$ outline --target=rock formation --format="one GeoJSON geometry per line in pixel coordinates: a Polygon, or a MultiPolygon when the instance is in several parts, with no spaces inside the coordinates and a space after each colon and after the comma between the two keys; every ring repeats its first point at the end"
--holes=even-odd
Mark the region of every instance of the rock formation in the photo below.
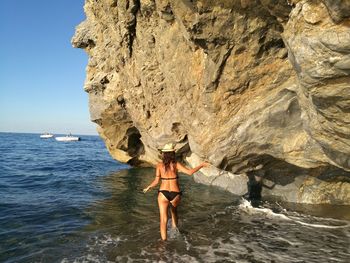
{"type": "Polygon", "coordinates": [[[89,94],[91,119],[99,125],[99,132],[112,156],[119,161],[135,165],[147,165],[156,163],[159,159],[158,149],[170,141],[177,143],[179,158],[193,165],[202,160],[208,160],[213,166],[197,176],[198,181],[221,186],[237,194],[242,194],[245,190],[246,179],[245,172],[262,163],[266,180],[277,183],[275,189],[265,191],[265,195],[273,195],[292,202],[350,204],[350,1],[312,0],[138,0],[86,0],[85,9],[87,19],[78,26],[72,41],[74,47],[85,49],[89,56],[85,89],[89,94]]]}

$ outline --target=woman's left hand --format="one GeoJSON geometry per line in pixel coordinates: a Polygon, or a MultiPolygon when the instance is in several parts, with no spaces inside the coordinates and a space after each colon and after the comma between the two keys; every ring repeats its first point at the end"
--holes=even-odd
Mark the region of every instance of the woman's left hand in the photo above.
{"type": "Polygon", "coordinates": [[[206,168],[204,167],[209,167],[210,165],[210,163],[206,162],[204,162],[200,165],[202,165],[202,167],[206,168]]]}
{"type": "Polygon", "coordinates": [[[143,193],[146,193],[149,189],[149,187],[147,187],[143,189],[143,193]]]}

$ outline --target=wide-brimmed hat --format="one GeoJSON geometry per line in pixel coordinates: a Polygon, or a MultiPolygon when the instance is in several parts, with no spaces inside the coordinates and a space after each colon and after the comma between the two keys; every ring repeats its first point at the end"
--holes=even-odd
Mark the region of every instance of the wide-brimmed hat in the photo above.
{"type": "Polygon", "coordinates": [[[175,147],[174,149],[175,145],[172,143],[169,143],[165,144],[163,148],[159,150],[162,152],[173,152],[175,151],[175,147]]]}

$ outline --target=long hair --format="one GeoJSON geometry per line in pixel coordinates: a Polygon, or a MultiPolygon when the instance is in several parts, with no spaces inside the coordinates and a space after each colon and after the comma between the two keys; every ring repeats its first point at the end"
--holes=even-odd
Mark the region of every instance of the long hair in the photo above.
{"type": "Polygon", "coordinates": [[[163,154],[162,159],[165,167],[165,171],[169,170],[170,166],[171,163],[175,164],[176,162],[175,156],[175,152],[163,152],[163,154]]]}

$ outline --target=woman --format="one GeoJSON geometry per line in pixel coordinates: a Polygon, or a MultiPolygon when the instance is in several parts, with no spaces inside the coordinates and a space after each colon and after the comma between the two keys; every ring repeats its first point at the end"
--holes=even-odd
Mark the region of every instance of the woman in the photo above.
{"type": "Polygon", "coordinates": [[[177,216],[177,211],[176,209],[180,202],[181,198],[181,192],[179,188],[178,182],[178,178],[177,171],[190,175],[192,175],[203,167],[206,167],[210,164],[206,163],[203,163],[196,167],[192,169],[187,168],[176,161],[175,156],[175,150],[173,144],[166,144],[162,150],[161,150],[163,154],[162,158],[162,162],[157,165],[156,170],[156,177],[150,185],[143,189],[144,194],[151,188],[156,186],[161,181],[160,187],[158,191],[158,203],[160,214],[160,229],[162,241],[167,239],[167,226],[168,214],[167,212],[169,204],[171,208],[172,226],[173,228],[177,228],[178,219],[177,216]]]}

